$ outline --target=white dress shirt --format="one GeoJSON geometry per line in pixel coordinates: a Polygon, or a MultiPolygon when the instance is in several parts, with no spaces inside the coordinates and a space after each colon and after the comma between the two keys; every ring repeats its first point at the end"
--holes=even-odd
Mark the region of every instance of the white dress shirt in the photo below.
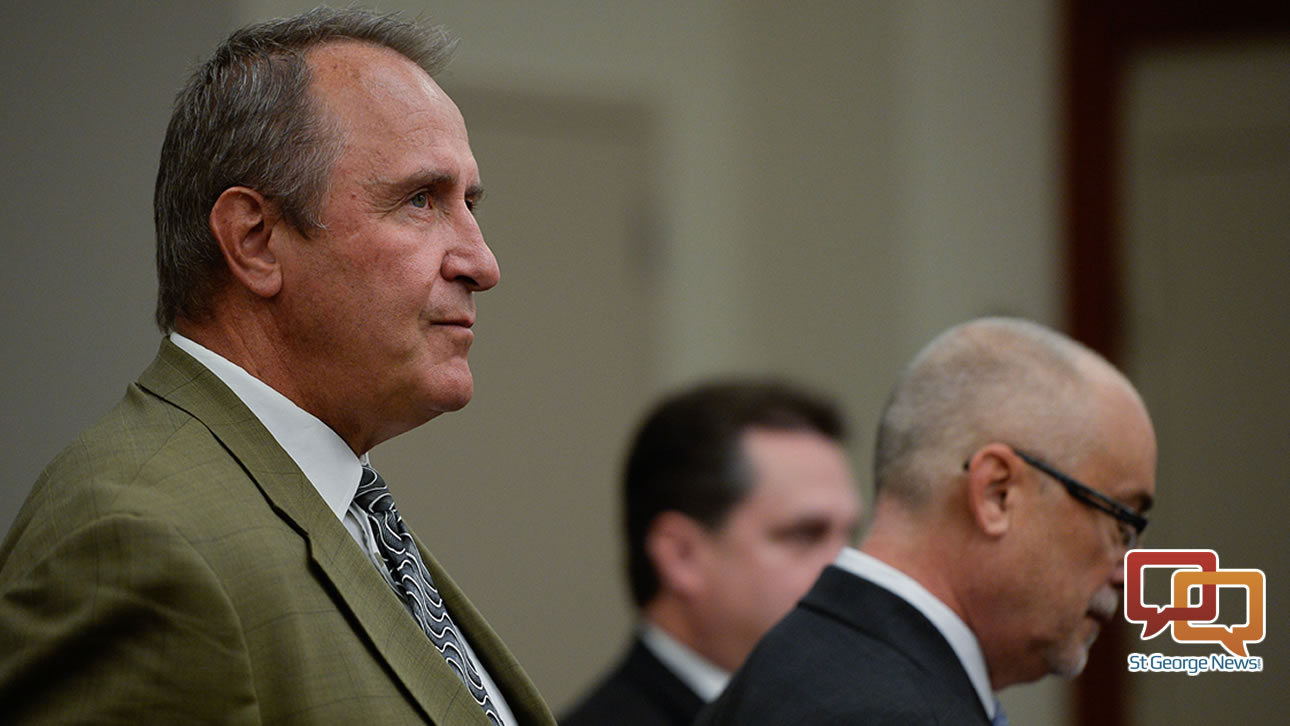
{"type": "Polygon", "coordinates": [[[641,624],[640,637],[646,648],[705,702],[711,702],[723,691],[730,678],[731,674],[718,667],[652,623],[647,621],[641,624]]]}
{"type": "MultiPolygon", "coordinates": [[[[170,340],[217,376],[251,411],[292,459],[378,570],[392,586],[392,578],[377,549],[368,519],[353,501],[367,457],[366,452],[361,458],[326,424],[238,365],[178,333],[171,332],[170,340]]],[[[484,668],[463,634],[457,631],[466,653],[479,673],[504,724],[514,724],[515,719],[499,688],[484,668]]]]}
{"type": "Polygon", "coordinates": [[[987,666],[978,641],[974,634],[956,613],[915,580],[903,572],[867,554],[847,546],[839,554],[834,563],[838,567],[884,588],[908,602],[931,622],[948,642],[965,670],[988,716],[993,720],[997,707],[997,702],[991,689],[987,666]]]}

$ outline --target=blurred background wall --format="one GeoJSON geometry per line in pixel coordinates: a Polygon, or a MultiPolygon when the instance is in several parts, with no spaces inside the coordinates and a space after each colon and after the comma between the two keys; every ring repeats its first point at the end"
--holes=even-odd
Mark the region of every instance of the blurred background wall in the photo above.
{"type": "MultiPolygon", "coordinates": [[[[938,330],[972,316],[1003,312],[1066,327],[1072,278],[1063,174],[1065,7],[1059,0],[964,2],[577,0],[376,1],[372,5],[447,25],[462,41],[442,84],[463,108],[488,195],[479,218],[503,269],[502,285],[480,298],[471,406],[379,447],[373,454],[406,516],[510,644],[555,709],[566,706],[619,651],[633,622],[620,570],[616,484],[622,449],[642,408],[666,390],[712,375],[758,373],[789,376],[836,395],[849,411],[855,435],[851,449],[866,495],[873,424],[897,369],[938,330]]],[[[1266,674],[1221,677],[1124,673],[1122,654],[1100,669],[1123,723],[1263,722],[1290,709],[1281,674],[1290,662],[1288,553],[1279,515],[1287,503],[1290,306],[1289,153],[1290,43],[1265,41],[1163,49],[1133,64],[1115,137],[1134,140],[1116,177],[1129,221],[1113,282],[1123,288],[1123,357],[1156,415],[1161,437],[1160,501],[1150,547],[1216,547],[1224,567],[1263,568],[1269,577],[1268,637],[1251,649],[1269,664],[1266,674]]],[[[3,348],[0,526],[8,526],[44,462],[112,404],[154,354],[151,189],[170,102],[190,69],[233,27],[312,6],[295,0],[165,3],[85,2],[8,3],[0,11],[3,263],[0,267],[3,348]]],[[[1004,692],[1013,723],[1076,723],[1100,695],[1052,679],[1004,692]]],[[[1122,633],[1117,648],[1148,652],[1164,649],[1122,633]]]]}

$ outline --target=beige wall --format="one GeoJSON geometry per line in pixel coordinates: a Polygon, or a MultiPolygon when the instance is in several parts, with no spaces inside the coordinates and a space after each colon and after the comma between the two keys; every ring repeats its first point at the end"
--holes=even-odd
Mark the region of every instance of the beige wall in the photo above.
{"type": "Polygon", "coordinates": [[[153,265],[152,193],[160,147],[173,99],[190,66],[240,21],[226,3],[104,3],[93,0],[64,0],[47,3],[0,3],[0,226],[4,231],[0,284],[0,364],[5,380],[0,389],[0,477],[0,523],[6,530],[41,468],[74,436],[112,406],[155,353],[159,338],[152,320],[156,286],[153,265]]]}
{"type": "MultiPolygon", "coordinates": [[[[865,483],[873,421],[895,371],[930,335],[952,322],[987,312],[1009,312],[1056,324],[1058,296],[1055,195],[1056,2],[823,2],[614,2],[492,0],[434,5],[386,0],[379,6],[424,14],[452,28],[463,40],[444,86],[465,96],[563,98],[643,110],[652,163],[656,279],[644,308],[657,335],[644,388],[655,391],[725,370],[779,372],[836,392],[850,410],[858,436],[852,450],[865,483]]],[[[3,12],[6,150],[4,303],[4,488],[0,492],[0,523],[8,523],[43,462],[112,401],[153,352],[150,206],[152,176],[170,97],[183,79],[185,66],[235,24],[301,9],[312,3],[250,1],[102,12],[96,2],[3,12]]],[[[562,528],[532,526],[544,512],[505,506],[506,482],[493,510],[511,513],[481,550],[448,544],[446,561],[469,585],[474,564],[501,568],[496,583],[471,588],[556,708],[563,706],[620,647],[630,616],[618,581],[609,576],[617,552],[611,511],[582,510],[562,528]],[[525,577],[505,576],[517,553],[561,552],[550,579],[596,605],[594,619],[557,618],[543,629],[523,626],[541,599],[525,577]],[[600,634],[558,659],[546,654],[590,627],[600,634]],[[564,561],[582,551],[598,553],[590,576],[564,561]]],[[[612,501],[613,465],[631,418],[625,414],[576,446],[597,452],[596,474],[572,477],[564,469],[532,471],[521,485],[547,501],[612,501]]],[[[428,441],[452,439],[454,428],[490,431],[490,440],[473,442],[497,458],[543,419],[499,413],[493,421],[470,420],[474,408],[417,432],[428,441]]],[[[1014,722],[1055,723],[1062,703],[1062,686],[1049,682],[1007,695],[1014,722]]],[[[416,444],[393,442],[378,454],[407,471],[437,467],[416,444]]],[[[436,500],[416,501],[408,514],[414,525],[433,518],[436,500]]],[[[493,197],[486,213],[504,217],[508,201],[493,197]]],[[[504,371],[520,360],[481,364],[504,371]]]]}
{"type": "MultiPolygon", "coordinates": [[[[1135,673],[1128,677],[1134,689],[1132,723],[1150,726],[1178,723],[1276,723],[1285,720],[1290,704],[1283,674],[1290,652],[1285,603],[1290,600],[1290,548],[1286,547],[1284,516],[1290,497],[1284,484],[1290,464],[1290,428],[1284,423],[1290,395],[1285,376],[1290,352],[1290,152],[1290,47],[1284,41],[1161,51],[1142,55],[1131,68],[1127,80],[1125,213],[1130,289],[1126,364],[1152,410],[1160,443],[1159,479],[1162,495],[1154,516],[1149,547],[1215,550],[1222,569],[1261,569],[1264,574],[1265,634],[1248,652],[1263,659],[1265,672],[1202,675],[1135,673]]],[[[1131,637],[1130,651],[1205,658],[1221,649],[1216,644],[1174,643],[1169,632],[1147,642],[1131,637]]],[[[1221,588],[1217,624],[1236,626],[1246,623],[1250,598],[1242,588],[1221,588]]],[[[1168,571],[1159,571],[1157,595],[1145,601],[1169,605],[1168,571]]]]}

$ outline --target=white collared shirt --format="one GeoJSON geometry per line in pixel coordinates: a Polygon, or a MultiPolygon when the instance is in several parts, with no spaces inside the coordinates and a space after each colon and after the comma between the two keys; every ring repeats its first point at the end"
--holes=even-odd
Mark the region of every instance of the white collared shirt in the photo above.
{"type": "Polygon", "coordinates": [[[652,623],[645,621],[640,627],[640,637],[645,646],[671,671],[705,702],[711,702],[723,691],[730,678],[731,674],[718,667],[652,623]]]}
{"type": "MultiPolygon", "coordinates": [[[[217,376],[254,414],[300,469],[388,583],[392,578],[379,553],[368,520],[353,502],[359,483],[363,465],[367,463],[366,452],[361,458],[326,424],[233,362],[176,332],[171,332],[170,340],[217,376]]],[[[480,675],[504,725],[517,723],[500,690],[477,657],[463,633],[457,630],[465,651],[480,675]]]]}
{"type": "MultiPolygon", "coordinates": [[[[170,333],[170,340],[209,369],[245,404],[298,466],[336,516],[343,520],[356,492],[361,474],[361,461],[350,448],[330,427],[236,364],[178,333],[170,333]]],[[[363,538],[350,527],[351,534],[362,546],[363,538]]]]}
{"type": "Polygon", "coordinates": [[[987,666],[977,638],[971,630],[956,613],[915,580],[903,572],[867,554],[846,546],[839,554],[834,563],[838,567],[884,588],[908,602],[931,622],[948,642],[965,670],[988,716],[994,719],[997,703],[991,689],[987,666]]]}

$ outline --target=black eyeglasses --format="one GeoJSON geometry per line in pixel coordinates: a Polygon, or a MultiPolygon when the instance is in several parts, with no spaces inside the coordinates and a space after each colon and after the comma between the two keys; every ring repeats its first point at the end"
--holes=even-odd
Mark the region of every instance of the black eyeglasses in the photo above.
{"type": "MultiPolygon", "coordinates": [[[[1148,524],[1148,519],[1140,514],[1080,482],[1074,478],[1047,464],[1040,459],[1011,446],[1014,453],[1029,465],[1054,479],[1061,484],[1071,496],[1086,505],[1110,515],[1118,521],[1121,535],[1126,550],[1134,549],[1138,540],[1148,524]]],[[[969,469],[970,461],[965,461],[963,465],[964,472],[969,469]]]]}
{"type": "Polygon", "coordinates": [[[1049,476],[1064,486],[1070,495],[1086,505],[1099,510],[1110,515],[1119,521],[1121,534],[1126,550],[1134,549],[1138,540],[1148,523],[1147,518],[1127,507],[1115,501],[1033,456],[1014,448],[1014,452],[1029,465],[1049,476]]]}

